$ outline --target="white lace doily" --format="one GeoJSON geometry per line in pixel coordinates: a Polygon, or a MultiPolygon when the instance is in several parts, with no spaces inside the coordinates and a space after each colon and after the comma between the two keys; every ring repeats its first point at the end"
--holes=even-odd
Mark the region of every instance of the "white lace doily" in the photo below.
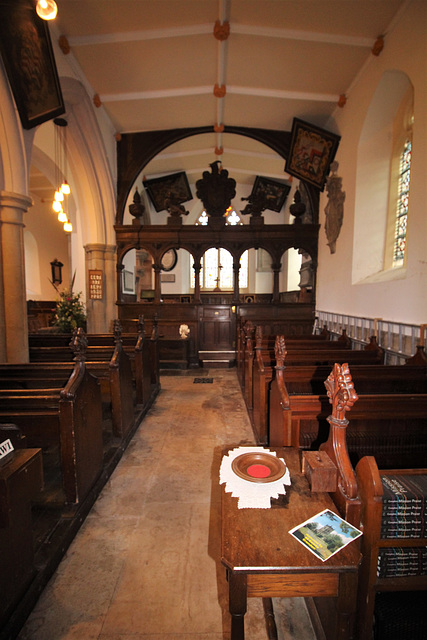
{"type": "MultiPolygon", "coordinates": [[[[260,508],[267,509],[271,507],[270,498],[278,498],[280,494],[285,495],[286,493],[285,485],[291,485],[289,469],[286,466],[286,472],[281,478],[272,482],[260,483],[252,482],[241,478],[232,470],[232,461],[237,457],[246,453],[266,453],[277,457],[275,452],[263,447],[251,446],[247,447],[243,446],[231,450],[228,454],[223,457],[220,468],[220,484],[225,484],[225,491],[238,498],[238,508],[260,508]]],[[[279,458],[285,463],[285,459],[279,458]]]]}

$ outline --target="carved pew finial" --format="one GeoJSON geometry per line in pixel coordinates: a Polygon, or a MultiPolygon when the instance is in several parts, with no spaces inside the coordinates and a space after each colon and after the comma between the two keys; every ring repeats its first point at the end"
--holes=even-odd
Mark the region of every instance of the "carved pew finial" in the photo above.
{"type": "Polygon", "coordinates": [[[358,496],[358,487],[355,473],[348,454],[346,438],[346,431],[349,421],[345,418],[346,412],[350,410],[358,399],[352,380],[348,363],[341,365],[335,363],[332,371],[325,382],[328,397],[332,407],[332,413],[327,419],[330,425],[329,436],[327,442],[321,445],[319,449],[325,451],[338,468],[338,488],[334,496],[335,502],[340,506],[345,518],[355,526],[359,526],[360,516],[360,500],[358,496]]]}
{"type": "Polygon", "coordinates": [[[284,369],[284,361],[286,357],[287,353],[286,347],[285,340],[283,335],[277,335],[275,342],[275,349],[274,347],[276,363],[275,369],[284,369]]]}
{"type": "Polygon", "coordinates": [[[325,385],[330,402],[332,405],[332,418],[335,420],[344,421],[346,411],[350,410],[358,398],[354,388],[348,364],[347,362],[341,366],[336,362],[332,371],[325,382],[325,385]]]}
{"type": "Polygon", "coordinates": [[[256,325],[255,335],[256,347],[257,349],[261,349],[262,347],[263,332],[262,325],[256,325]]]}
{"type": "Polygon", "coordinates": [[[137,328],[138,337],[141,337],[143,340],[145,337],[145,324],[144,315],[141,314],[140,316],[139,314],[137,328]]]}
{"type": "Polygon", "coordinates": [[[119,319],[115,319],[113,323],[113,327],[114,341],[116,345],[120,342],[121,344],[122,340],[122,325],[120,320],[119,319]]]}
{"type": "Polygon", "coordinates": [[[75,329],[73,333],[72,338],[69,345],[74,354],[74,362],[86,362],[87,342],[87,337],[83,329],[81,327],[75,329]]]}

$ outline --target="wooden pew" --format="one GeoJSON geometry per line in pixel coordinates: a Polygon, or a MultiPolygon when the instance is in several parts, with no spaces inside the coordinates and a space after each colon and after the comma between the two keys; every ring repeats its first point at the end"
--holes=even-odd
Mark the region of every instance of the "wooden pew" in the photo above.
{"type": "MultiPolygon", "coordinates": [[[[427,410],[427,393],[380,393],[381,381],[372,377],[372,390],[377,393],[360,394],[356,409],[353,411],[351,426],[347,431],[347,443],[352,456],[358,458],[368,454],[375,454],[381,461],[382,466],[394,466],[395,459],[408,460],[421,460],[427,453],[427,439],[425,430],[427,410]]],[[[325,440],[329,429],[327,419],[329,411],[329,400],[326,394],[314,394],[290,395],[287,390],[284,363],[286,352],[283,341],[278,337],[277,346],[277,364],[275,370],[276,374],[270,388],[269,441],[270,446],[292,446],[306,449],[317,448],[320,443],[325,440]]],[[[358,369],[352,366],[352,371],[358,369]]]]}
{"type": "MultiPolygon", "coordinates": [[[[269,388],[274,375],[275,357],[271,350],[264,351],[259,337],[255,349],[252,379],[252,407],[248,407],[255,433],[260,443],[267,443],[268,439],[269,409],[269,388]]],[[[286,363],[288,368],[296,369],[300,367],[319,367],[323,365],[325,372],[329,371],[335,362],[340,360],[348,362],[351,366],[362,364],[369,366],[383,362],[383,352],[377,345],[373,338],[367,348],[362,351],[358,351],[347,348],[334,347],[330,352],[313,350],[304,347],[300,350],[291,346],[288,351],[286,363]]],[[[346,337],[344,333],[342,343],[346,343],[346,337]]],[[[328,344],[342,344],[336,341],[328,344]]]]}
{"type": "MultiPolygon", "coordinates": [[[[2,627],[9,617],[13,609],[21,598],[36,573],[33,545],[31,513],[31,501],[43,487],[42,455],[40,448],[32,449],[15,449],[0,460],[0,591],[2,595],[0,601],[0,626],[2,627]]],[[[9,430],[4,430],[0,424],[0,443],[14,439],[9,430]]],[[[15,447],[16,442],[11,445],[15,447]]]]}
{"type": "MultiPolygon", "coordinates": [[[[112,356],[108,361],[94,361],[85,363],[87,370],[100,380],[103,403],[110,415],[113,437],[122,438],[133,428],[135,420],[135,402],[133,388],[132,374],[130,361],[122,346],[120,323],[116,323],[114,337],[114,347],[108,347],[105,353],[112,356]]],[[[72,363],[64,362],[55,362],[47,363],[37,362],[32,363],[0,365],[0,389],[3,389],[3,395],[14,387],[24,389],[29,393],[35,393],[32,389],[42,389],[60,390],[65,384],[71,374],[72,368],[72,363]]],[[[72,357],[73,352],[69,345],[68,352],[72,357]]]]}
{"type": "MultiPolygon", "coordinates": [[[[416,469],[412,468],[405,469],[379,470],[374,456],[367,456],[360,460],[356,468],[357,479],[361,501],[361,526],[363,530],[362,543],[362,561],[359,573],[357,635],[358,640],[371,640],[374,621],[375,596],[379,592],[399,592],[423,590],[427,590],[427,575],[403,575],[392,577],[377,577],[378,556],[389,548],[399,550],[403,553],[412,547],[421,548],[427,548],[427,536],[422,534],[416,535],[412,538],[403,537],[390,539],[381,536],[381,527],[384,520],[382,515],[384,491],[381,478],[394,475],[403,479],[407,476],[427,477],[427,468],[416,469]]],[[[414,635],[406,635],[403,637],[422,637],[414,631],[414,635]]],[[[417,614],[425,616],[425,611],[417,614]]]]}
{"type": "Polygon", "coordinates": [[[65,386],[61,389],[35,389],[0,393],[0,421],[16,424],[25,434],[28,446],[58,451],[65,501],[69,504],[77,504],[82,502],[101,472],[103,463],[102,418],[100,382],[86,369],[85,358],[85,339],[83,331],[79,330],[74,337],[75,362],[70,376],[65,386]]]}
{"type": "MultiPolygon", "coordinates": [[[[156,320],[153,321],[153,328],[150,338],[146,341],[143,315],[138,318],[137,336],[133,333],[123,334],[120,321],[115,320],[113,334],[88,334],[87,363],[90,368],[96,368],[95,362],[111,362],[115,345],[115,334],[120,331],[120,336],[122,348],[131,362],[131,369],[136,391],[136,404],[148,407],[152,402],[160,389],[157,324],[156,320]]],[[[65,334],[34,334],[29,336],[30,356],[30,362],[70,362],[72,358],[72,353],[69,348],[69,336],[65,334]]]]}

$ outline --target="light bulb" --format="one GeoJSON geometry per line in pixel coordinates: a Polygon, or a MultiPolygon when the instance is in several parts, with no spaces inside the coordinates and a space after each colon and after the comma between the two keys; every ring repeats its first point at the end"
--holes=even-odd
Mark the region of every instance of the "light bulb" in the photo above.
{"type": "Polygon", "coordinates": [[[66,180],[65,179],[60,188],[60,191],[65,195],[69,195],[71,191],[70,187],[66,180]]]}
{"type": "Polygon", "coordinates": [[[55,192],[55,196],[54,196],[56,201],[61,202],[64,200],[64,196],[62,192],[63,191],[58,190],[55,192]]]}
{"type": "Polygon", "coordinates": [[[39,17],[45,20],[52,20],[56,18],[57,12],[57,6],[55,0],[38,0],[36,6],[36,11],[39,17]]]}
{"type": "Polygon", "coordinates": [[[56,213],[60,213],[58,212],[62,211],[62,206],[60,202],[56,200],[54,200],[52,204],[52,208],[56,213]]]}
{"type": "Polygon", "coordinates": [[[64,211],[60,211],[58,215],[58,219],[59,221],[64,223],[67,222],[68,219],[67,216],[64,211]]]}
{"type": "Polygon", "coordinates": [[[72,224],[68,221],[64,223],[64,231],[68,232],[72,232],[73,226],[72,228],[72,224]]]}

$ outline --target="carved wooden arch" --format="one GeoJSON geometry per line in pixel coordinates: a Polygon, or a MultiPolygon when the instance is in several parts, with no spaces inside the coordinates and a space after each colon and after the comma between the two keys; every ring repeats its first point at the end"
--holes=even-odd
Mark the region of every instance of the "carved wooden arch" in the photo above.
{"type": "MultiPolygon", "coordinates": [[[[117,190],[117,201],[116,224],[123,224],[125,205],[130,191],[138,176],[147,164],[160,152],[177,141],[196,135],[214,132],[213,126],[200,127],[122,134],[117,144],[117,159],[118,167],[117,190]]],[[[225,126],[224,133],[230,133],[251,138],[269,147],[278,153],[285,161],[289,153],[291,132],[285,131],[233,126],[225,126]]],[[[304,183],[305,188],[313,214],[313,223],[317,224],[319,212],[319,190],[308,183],[304,183]]]]}

